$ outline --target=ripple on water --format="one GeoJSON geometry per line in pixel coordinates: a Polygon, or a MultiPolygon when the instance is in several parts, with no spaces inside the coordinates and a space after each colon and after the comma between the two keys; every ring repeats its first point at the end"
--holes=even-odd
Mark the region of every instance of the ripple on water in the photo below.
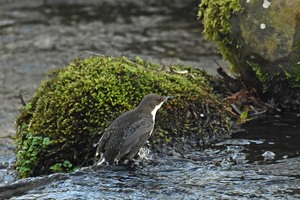
{"type": "MultiPolygon", "coordinates": [[[[275,175],[271,175],[268,170],[272,170],[273,166],[263,168],[259,165],[253,165],[247,164],[243,165],[235,164],[225,168],[217,165],[215,161],[220,159],[205,161],[200,161],[184,158],[161,155],[156,155],[156,161],[154,165],[150,163],[145,167],[139,167],[134,170],[129,170],[123,167],[109,167],[87,168],[75,172],[68,175],[60,174],[54,179],[49,176],[49,183],[40,186],[28,191],[27,193],[11,199],[100,199],[113,199],[117,198],[126,199],[159,199],[164,198],[180,199],[184,198],[189,199],[197,199],[201,198],[210,199],[223,198],[238,199],[257,198],[279,197],[288,197],[293,190],[300,186],[299,178],[287,176],[275,175]]],[[[38,181],[40,178],[31,178],[30,182],[38,181]]],[[[201,152],[196,152],[197,156],[201,156],[201,152]]],[[[205,152],[202,152],[202,156],[207,156],[205,152]]],[[[226,154],[226,148],[222,153],[226,154]]]]}

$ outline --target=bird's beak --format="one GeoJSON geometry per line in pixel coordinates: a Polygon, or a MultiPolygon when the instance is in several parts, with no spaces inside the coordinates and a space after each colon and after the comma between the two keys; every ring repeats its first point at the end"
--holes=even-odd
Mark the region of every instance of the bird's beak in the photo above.
{"type": "Polygon", "coordinates": [[[165,99],[165,101],[169,101],[173,99],[175,97],[173,96],[166,96],[165,99]]]}

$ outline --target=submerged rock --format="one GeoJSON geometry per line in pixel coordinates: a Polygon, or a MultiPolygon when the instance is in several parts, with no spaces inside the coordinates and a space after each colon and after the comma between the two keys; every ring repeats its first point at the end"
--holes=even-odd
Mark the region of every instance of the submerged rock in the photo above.
{"type": "Polygon", "coordinates": [[[205,33],[208,39],[217,43],[224,57],[230,61],[232,65],[232,69],[240,74],[243,80],[248,87],[255,87],[262,95],[268,99],[273,98],[275,102],[291,110],[300,110],[299,104],[300,100],[300,1],[296,0],[292,0],[288,1],[284,0],[273,1],[263,0],[228,0],[212,1],[204,0],[200,7],[200,14],[203,18],[205,29],[205,33]]]}
{"type": "Polygon", "coordinates": [[[78,167],[91,165],[96,150],[93,146],[99,139],[101,135],[112,121],[122,113],[135,107],[146,94],[153,93],[164,95],[175,95],[174,100],[167,105],[163,106],[157,115],[155,128],[151,138],[151,144],[155,147],[168,144],[179,150],[183,151],[191,147],[198,148],[205,144],[228,137],[231,123],[221,98],[215,94],[212,88],[215,78],[208,75],[203,71],[183,66],[161,66],[138,59],[132,61],[124,57],[117,58],[109,57],[91,57],[83,60],[79,59],[73,61],[68,67],[54,71],[49,75],[49,79],[43,82],[34,95],[22,110],[17,122],[17,132],[16,136],[17,150],[17,156],[16,167],[21,177],[33,176],[51,173],[57,171],[72,171],[78,167]]]}

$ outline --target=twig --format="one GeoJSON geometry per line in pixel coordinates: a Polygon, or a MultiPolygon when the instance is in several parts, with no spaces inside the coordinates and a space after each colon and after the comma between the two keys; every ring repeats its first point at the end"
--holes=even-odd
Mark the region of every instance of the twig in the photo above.
{"type": "Polygon", "coordinates": [[[231,103],[231,107],[241,116],[242,115],[242,111],[233,103],[232,105],[231,103]]]}
{"type": "Polygon", "coordinates": [[[106,57],[106,55],[97,53],[96,52],[88,51],[82,51],[84,52],[80,53],[78,57],[80,57],[84,55],[85,54],[89,54],[102,57],[106,57]]]}
{"type": "Polygon", "coordinates": [[[22,106],[26,106],[26,103],[23,98],[21,92],[19,93],[19,97],[21,101],[22,106]]]}

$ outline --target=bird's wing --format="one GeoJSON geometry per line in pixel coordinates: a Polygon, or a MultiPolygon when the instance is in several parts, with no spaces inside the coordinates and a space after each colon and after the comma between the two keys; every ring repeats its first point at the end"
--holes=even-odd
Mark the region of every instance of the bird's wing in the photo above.
{"type": "Polygon", "coordinates": [[[119,149],[126,149],[126,148],[134,143],[136,143],[136,145],[139,145],[139,143],[144,143],[149,137],[154,125],[153,120],[152,118],[142,118],[131,125],[126,131],[123,136],[122,142],[120,145],[121,148],[119,149]]]}
{"type": "Polygon", "coordinates": [[[95,160],[93,161],[99,160],[101,158],[102,154],[106,148],[106,146],[111,136],[114,131],[115,127],[114,124],[117,123],[117,120],[113,122],[107,129],[103,134],[101,138],[99,140],[97,144],[96,142],[97,147],[95,156],[95,160]]]}

